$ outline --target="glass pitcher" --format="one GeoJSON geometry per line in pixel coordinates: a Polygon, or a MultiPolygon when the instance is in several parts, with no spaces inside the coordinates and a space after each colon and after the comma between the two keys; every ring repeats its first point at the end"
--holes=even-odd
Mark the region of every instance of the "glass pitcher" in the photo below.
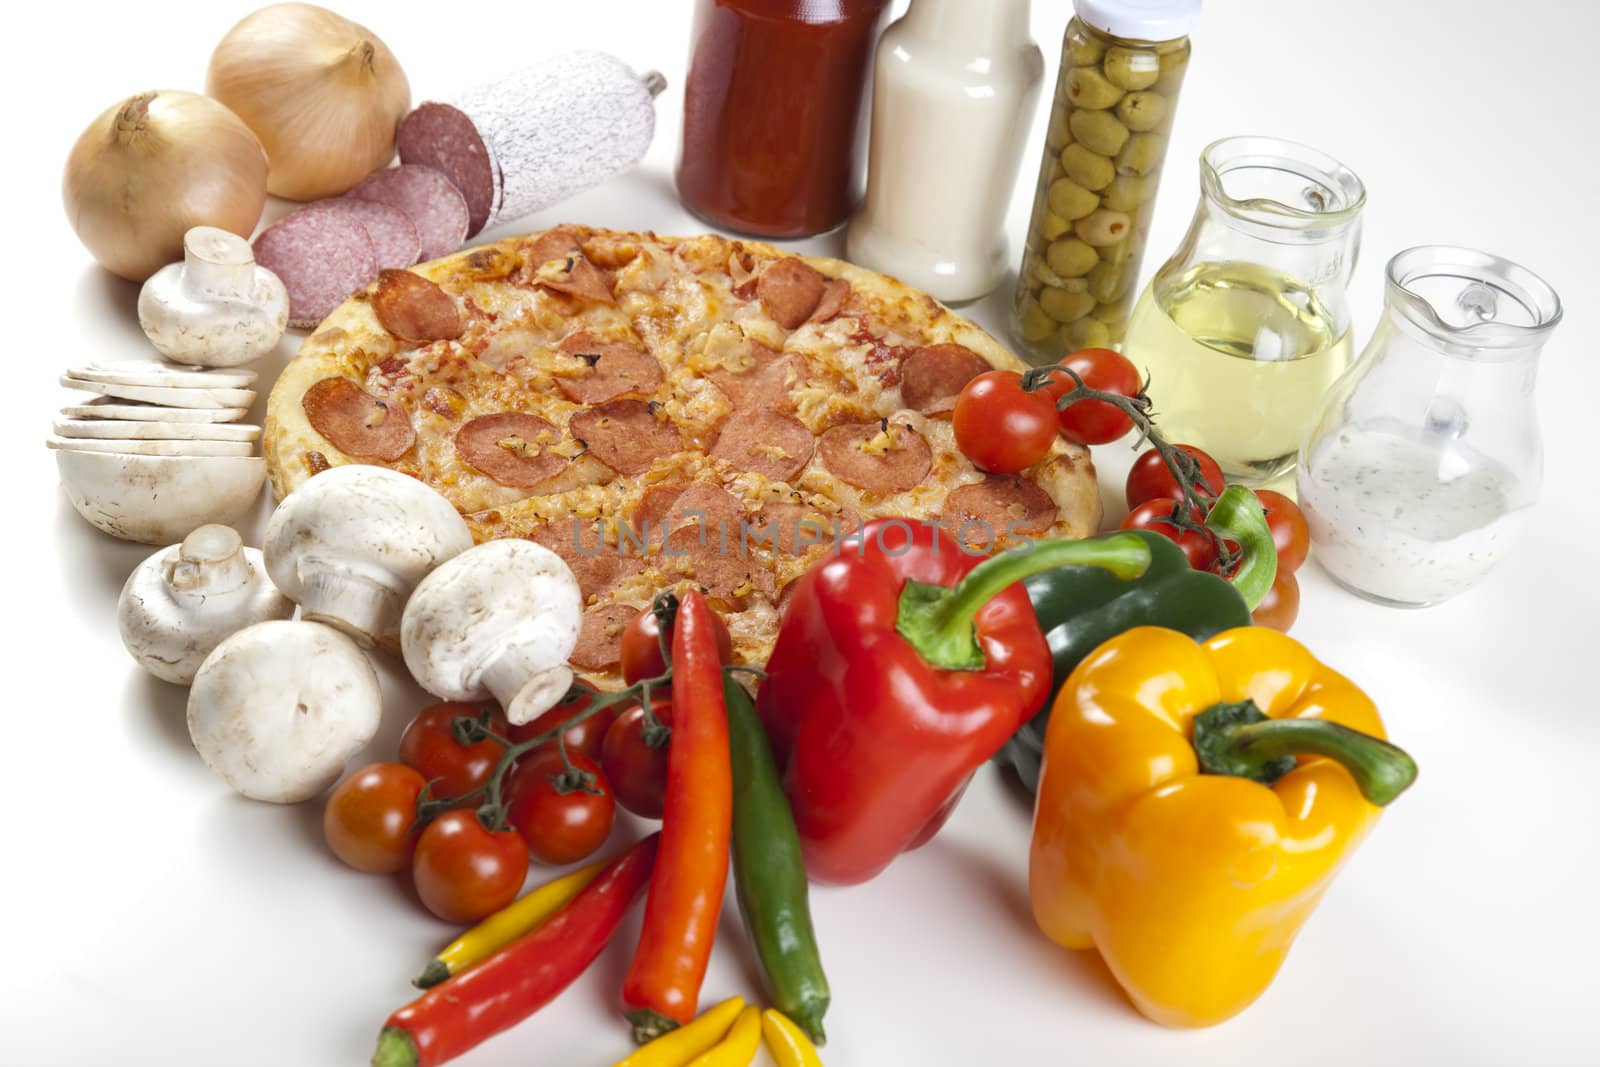
{"type": "Polygon", "coordinates": [[[1388,263],[1385,316],[1355,365],[1333,389],[1300,455],[1299,496],[1321,566],[1341,585],[1371,600],[1395,606],[1422,607],[1449,599],[1478,582],[1514,543],[1519,528],[1537,498],[1542,472],[1542,451],[1533,400],[1538,354],[1562,314],[1559,297],[1547,283],[1523,267],[1484,252],[1430,245],[1401,252],[1388,263]]]}
{"type": "Polygon", "coordinates": [[[1176,252],[1158,271],[1133,310],[1122,352],[1148,376],[1158,422],[1168,439],[1197,445],[1214,457],[1230,480],[1258,486],[1287,473],[1328,388],[1350,365],[1351,343],[1346,289],[1358,255],[1364,185],[1350,169],[1317,150],[1271,137],[1232,137],[1212,143],[1201,155],[1201,198],[1189,230],[1176,252]]]}

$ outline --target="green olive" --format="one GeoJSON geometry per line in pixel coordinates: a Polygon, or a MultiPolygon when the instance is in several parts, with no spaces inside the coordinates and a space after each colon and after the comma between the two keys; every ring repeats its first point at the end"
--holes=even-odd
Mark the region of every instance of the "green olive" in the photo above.
{"type": "Polygon", "coordinates": [[[1061,152],[1060,160],[1068,177],[1077,184],[1088,190],[1098,191],[1109,185],[1116,175],[1116,169],[1111,159],[1095,153],[1082,144],[1070,144],[1061,152]]]}
{"type": "Polygon", "coordinates": [[[1093,310],[1093,317],[1107,326],[1114,335],[1120,335],[1126,326],[1129,310],[1128,301],[1124,299],[1116,302],[1100,304],[1093,310]]]}
{"type": "Polygon", "coordinates": [[[1131,217],[1128,213],[1101,208],[1074,223],[1074,233],[1079,240],[1095,248],[1105,247],[1125,241],[1131,233],[1131,217]]]}
{"type": "Polygon", "coordinates": [[[1039,231],[1047,240],[1053,240],[1071,231],[1071,222],[1052,211],[1047,209],[1039,231]]]}
{"type": "Polygon", "coordinates": [[[1152,51],[1122,47],[1114,47],[1107,50],[1103,63],[1104,75],[1114,84],[1124,89],[1132,91],[1147,89],[1155,83],[1160,73],[1159,59],[1152,51]]]}
{"type": "Polygon", "coordinates": [[[1075,237],[1053,241],[1047,251],[1047,262],[1051,270],[1063,278],[1077,278],[1087,274],[1098,261],[1098,255],[1091,245],[1075,237]]]}
{"type": "Polygon", "coordinates": [[[1096,301],[1086,292],[1073,292],[1068,289],[1045,289],[1039,296],[1039,303],[1045,314],[1057,322],[1064,324],[1074,322],[1088,314],[1094,309],[1096,301]]]}
{"type": "Polygon", "coordinates": [[[1047,135],[1046,142],[1051,151],[1058,152],[1067,144],[1071,142],[1071,135],[1067,123],[1067,110],[1059,107],[1053,110],[1047,129],[1047,135]]]}
{"type": "Polygon", "coordinates": [[[1101,194],[1104,206],[1113,210],[1131,213],[1137,210],[1145,201],[1147,194],[1147,180],[1135,175],[1118,175],[1101,194]]]}
{"type": "Polygon", "coordinates": [[[1166,137],[1156,133],[1139,133],[1129,139],[1116,158],[1116,169],[1119,174],[1142,176],[1149,175],[1159,167],[1166,151],[1166,137]]]}
{"type": "Polygon", "coordinates": [[[1099,196],[1068,178],[1061,178],[1052,182],[1048,191],[1048,203],[1051,211],[1069,221],[1085,217],[1099,206],[1099,196]]]}
{"type": "Polygon", "coordinates": [[[1158,94],[1150,91],[1127,93],[1116,106],[1116,114],[1123,124],[1133,131],[1140,132],[1152,130],[1162,123],[1168,112],[1168,101],[1158,94]]]}
{"type": "Polygon", "coordinates": [[[1075,108],[1090,110],[1111,108],[1123,98],[1125,91],[1114,85],[1095,67],[1083,67],[1069,71],[1066,81],[1067,98],[1075,108]]]}
{"type": "Polygon", "coordinates": [[[1092,66],[1100,62],[1105,53],[1105,46],[1087,31],[1073,32],[1069,30],[1065,46],[1065,55],[1070,64],[1075,67],[1092,66]]]}
{"type": "Polygon", "coordinates": [[[1069,126],[1075,141],[1099,155],[1110,157],[1116,156],[1130,138],[1130,131],[1111,113],[1104,111],[1079,111],[1072,112],[1069,118],[1069,126]]]}
{"type": "Polygon", "coordinates": [[[1130,278],[1125,263],[1101,261],[1088,273],[1088,290],[1100,303],[1113,303],[1119,300],[1125,295],[1130,278]]]}
{"type": "Polygon", "coordinates": [[[1063,328],[1064,335],[1068,343],[1075,349],[1094,347],[1105,347],[1111,343],[1111,332],[1105,324],[1092,317],[1083,317],[1063,328]]]}
{"type": "Polygon", "coordinates": [[[1041,342],[1050,337],[1057,327],[1056,322],[1045,313],[1037,300],[1030,296],[1021,298],[1020,311],[1017,319],[1018,331],[1026,341],[1036,343],[1041,342]]]}

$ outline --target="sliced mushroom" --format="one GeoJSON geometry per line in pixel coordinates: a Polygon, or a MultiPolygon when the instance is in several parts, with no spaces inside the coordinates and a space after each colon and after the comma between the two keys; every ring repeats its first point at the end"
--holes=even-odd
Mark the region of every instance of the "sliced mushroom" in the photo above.
{"type": "Polygon", "coordinates": [[[206,765],[244,797],[276,803],[296,803],[316,796],[336,781],[348,760],[370,742],[381,720],[382,700],[378,679],[370,662],[355,642],[331,627],[311,622],[269,620],[241,630],[222,641],[200,665],[188,698],[187,717],[191,740],[206,765]]]}
{"type": "Polygon", "coordinates": [[[217,367],[235,366],[258,358],[276,346],[287,324],[289,301],[284,285],[270,270],[256,265],[250,243],[230,232],[207,225],[191,228],[184,236],[184,261],[163,267],[145,282],[138,300],[139,323],[152,344],[166,357],[178,363],[217,367]]]}
{"type": "Polygon", "coordinates": [[[301,618],[334,626],[365,646],[395,647],[404,602],[418,582],[439,564],[472,547],[472,539],[465,522],[445,498],[419,480],[382,467],[354,464],[335,467],[316,475],[283,500],[268,523],[263,549],[267,571],[278,588],[301,605],[301,618]]]}
{"type": "Polygon", "coordinates": [[[514,725],[528,722],[561,701],[574,678],[567,661],[576,643],[582,615],[582,598],[576,578],[565,562],[553,552],[530,541],[498,539],[468,550],[435,570],[417,586],[406,607],[401,627],[402,652],[408,668],[421,688],[444,699],[462,701],[496,698],[514,725]]]}
{"type": "Polygon", "coordinates": [[[162,680],[183,686],[191,683],[202,661],[226,637],[255,623],[292,616],[295,606],[267,578],[259,549],[244,547],[238,532],[224,525],[205,525],[191,532],[180,544],[167,547],[148,557],[127,579],[118,602],[119,629],[125,647],[142,668],[162,680]]]}

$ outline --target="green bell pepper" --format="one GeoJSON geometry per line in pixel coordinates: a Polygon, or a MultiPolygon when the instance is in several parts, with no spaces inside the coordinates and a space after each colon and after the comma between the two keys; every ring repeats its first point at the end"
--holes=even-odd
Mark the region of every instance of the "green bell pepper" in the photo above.
{"type": "Polygon", "coordinates": [[[1251,625],[1251,613],[1236,586],[1218,575],[1192,570],[1182,550],[1170,539],[1149,531],[1135,530],[1149,545],[1151,562],[1141,577],[1122,581],[1101,567],[1063,566],[1027,577],[1023,582],[1052,652],[1054,663],[1051,696],[1041,711],[1019,730],[995,758],[1003,765],[1012,767],[1030,792],[1037,787],[1046,724],[1054,696],[1080,661],[1106,640],[1136,626],[1155,625],[1177,630],[1203,641],[1228,628],[1251,625]]]}

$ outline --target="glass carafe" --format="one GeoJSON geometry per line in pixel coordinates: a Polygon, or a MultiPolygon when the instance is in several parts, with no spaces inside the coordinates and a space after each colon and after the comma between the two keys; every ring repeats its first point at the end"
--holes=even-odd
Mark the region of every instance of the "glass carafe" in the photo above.
{"type": "Polygon", "coordinates": [[[1214,142],[1201,155],[1201,197],[1190,228],[1176,252],[1158,271],[1133,310],[1122,352],[1147,375],[1159,425],[1168,439],[1196,445],[1213,455],[1230,479],[1257,486],[1287,473],[1328,388],[1350,364],[1351,344],[1346,288],[1357,258],[1364,187],[1352,171],[1327,155],[1302,145],[1266,137],[1235,137],[1214,142]]]}
{"type": "Polygon", "coordinates": [[[1475,584],[1508,551],[1537,496],[1542,473],[1542,451],[1533,397],[1539,353],[1562,314],[1556,291],[1531,271],[1487,253],[1430,245],[1401,252],[1388,263],[1385,316],[1355,365],[1333,389],[1300,455],[1299,494],[1320,565],[1344,587],[1379,603],[1418,607],[1445,601],[1475,584]]]}

